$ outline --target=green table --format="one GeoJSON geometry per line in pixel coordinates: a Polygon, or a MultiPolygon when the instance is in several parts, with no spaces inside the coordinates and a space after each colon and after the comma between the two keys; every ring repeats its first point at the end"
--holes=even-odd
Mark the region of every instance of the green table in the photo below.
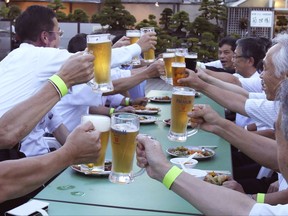
{"type": "MultiPolygon", "coordinates": [[[[78,215],[89,214],[87,208],[96,209],[100,215],[108,215],[116,209],[116,215],[126,214],[127,215],[131,214],[140,215],[162,215],[188,214],[188,215],[201,213],[191,205],[176,194],[168,190],[160,183],[148,177],[146,173],[136,178],[133,183],[126,185],[113,184],[105,177],[86,176],[76,172],[69,167],[62,173],[34,198],[55,202],[49,207],[54,214],[63,214],[63,209],[57,206],[63,206],[68,209],[73,203],[73,214],[78,215]],[[60,205],[56,202],[65,202],[60,205]],[[117,208],[121,209],[118,213],[117,208]]],[[[211,159],[199,161],[195,168],[210,170],[223,170],[232,171],[230,145],[224,140],[212,134],[202,131],[191,137],[184,143],[178,143],[168,140],[167,136],[169,129],[161,120],[170,118],[170,103],[149,103],[148,106],[157,106],[162,110],[156,117],[160,120],[155,123],[147,125],[141,125],[140,133],[145,133],[157,138],[162,144],[164,152],[170,147],[181,146],[181,145],[192,146],[205,145],[209,146],[213,145],[218,146],[215,156],[211,159]]],[[[199,98],[196,98],[195,103],[204,103],[209,104],[218,112],[223,116],[224,112],[223,108],[203,95],[199,98]]],[[[152,90],[147,96],[152,96],[171,95],[170,91],[160,91],[152,90]]],[[[107,152],[107,158],[111,158],[111,149],[109,148],[107,152]]],[[[139,170],[135,163],[134,170],[139,170]]],[[[168,153],[166,157],[170,158],[168,153]]]]}

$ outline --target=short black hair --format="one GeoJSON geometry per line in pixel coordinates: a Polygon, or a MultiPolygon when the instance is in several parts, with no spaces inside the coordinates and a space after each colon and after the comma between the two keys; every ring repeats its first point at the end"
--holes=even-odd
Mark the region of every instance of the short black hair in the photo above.
{"type": "Polygon", "coordinates": [[[236,48],[236,41],[238,40],[232,37],[228,36],[223,38],[222,38],[218,44],[218,46],[219,48],[226,44],[231,46],[232,51],[234,52],[236,48]]]}
{"type": "Polygon", "coordinates": [[[87,44],[86,40],[87,34],[83,33],[79,33],[77,34],[69,40],[68,46],[67,48],[70,53],[75,53],[79,51],[84,51],[87,46],[87,44]]]}
{"type": "Polygon", "coordinates": [[[16,18],[15,26],[15,30],[17,37],[20,41],[21,42],[23,42],[27,40],[35,42],[38,38],[42,31],[52,31],[54,27],[54,23],[53,20],[56,16],[53,10],[47,7],[42,6],[38,5],[33,5],[29,7],[22,13],[16,18]]]}

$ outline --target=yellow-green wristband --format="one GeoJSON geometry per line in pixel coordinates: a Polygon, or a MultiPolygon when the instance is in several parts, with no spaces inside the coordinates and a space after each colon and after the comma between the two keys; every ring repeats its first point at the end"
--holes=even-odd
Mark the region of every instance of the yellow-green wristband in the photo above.
{"type": "Polygon", "coordinates": [[[264,203],[265,199],[265,194],[263,193],[257,193],[257,195],[256,199],[257,203],[264,203]]]}
{"type": "Polygon", "coordinates": [[[68,93],[68,89],[65,83],[58,75],[54,74],[53,76],[49,78],[50,81],[54,83],[54,84],[58,89],[60,92],[62,97],[66,95],[68,93]]]}
{"type": "Polygon", "coordinates": [[[130,105],[130,99],[131,98],[127,97],[125,99],[125,105],[128,106],[130,105]]]}
{"type": "Polygon", "coordinates": [[[179,168],[175,166],[173,166],[165,175],[162,182],[166,187],[170,190],[171,187],[176,178],[181,174],[183,170],[182,170],[179,168]]]}
{"type": "Polygon", "coordinates": [[[110,116],[114,113],[115,109],[116,108],[110,108],[109,112],[110,116]]]}

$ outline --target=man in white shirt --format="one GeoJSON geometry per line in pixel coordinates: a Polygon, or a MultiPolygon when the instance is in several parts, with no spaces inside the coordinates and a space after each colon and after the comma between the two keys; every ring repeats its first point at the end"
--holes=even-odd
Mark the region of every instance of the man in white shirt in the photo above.
{"type": "MultiPolygon", "coordinates": [[[[0,87],[1,85],[0,98],[1,105],[0,110],[0,116],[17,104],[33,95],[46,80],[60,69],[62,65],[72,54],[66,50],[56,49],[59,45],[60,37],[63,33],[60,29],[55,14],[51,9],[42,6],[34,5],[29,7],[17,18],[15,26],[16,33],[22,43],[19,48],[14,50],[5,58],[0,62],[0,87]]],[[[118,65],[125,59],[129,60],[135,55],[140,55],[142,47],[138,44],[134,44],[123,48],[115,48],[112,52],[112,65],[118,65]]],[[[49,146],[43,141],[42,132],[36,130],[31,132],[36,134],[39,138],[34,142],[24,139],[21,146],[31,145],[32,152],[24,152],[28,156],[32,156],[49,153],[49,146]]],[[[146,44],[145,49],[154,47],[155,38],[154,34],[146,35],[146,39],[152,42],[146,44]]],[[[38,126],[44,130],[41,124],[44,125],[41,121],[38,126]]]]}

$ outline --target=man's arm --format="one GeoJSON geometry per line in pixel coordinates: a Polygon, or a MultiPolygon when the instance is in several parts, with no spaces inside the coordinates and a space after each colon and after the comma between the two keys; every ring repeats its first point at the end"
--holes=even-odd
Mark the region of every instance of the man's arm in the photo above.
{"type": "Polygon", "coordinates": [[[200,124],[200,128],[204,130],[215,134],[221,137],[226,140],[232,145],[237,148],[242,152],[255,161],[263,166],[267,167],[273,170],[277,171],[279,170],[277,158],[277,145],[276,141],[271,139],[248,131],[238,126],[234,123],[230,121],[220,117],[209,105],[196,105],[194,111],[188,114],[189,117],[193,118],[193,120],[200,124]]]}
{"type": "Polygon", "coordinates": [[[162,74],[164,74],[165,68],[164,70],[164,65],[163,61],[159,60],[150,65],[140,72],[136,73],[133,73],[132,76],[118,79],[111,82],[113,82],[114,90],[111,92],[105,93],[102,95],[107,95],[119,93],[126,91],[137,85],[143,81],[148,79],[151,78],[158,77],[162,74]]]}
{"type": "Polygon", "coordinates": [[[225,72],[216,72],[209,70],[205,69],[201,69],[209,75],[216,78],[221,80],[225,82],[231,83],[236,85],[241,86],[241,84],[238,78],[235,76],[231,74],[229,74],[225,72]]]}
{"type": "MultiPolygon", "coordinates": [[[[11,148],[15,145],[28,134],[31,132],[31,131],[45,114],[60,100],[59,95],[54,87],[51,83],[47,82],[35,95],[19,104],[12,109],[6,112],[0,119],[0,149],[4,149],[11,148]]],[[[70,57],[64,64],[61,68],[58,74],[69,88],[73,85],[81,83],[85,83],[93,78],[93,62],[94,56],[90,54],[84,55],[80,53],[70,57]]]]}
{"type": "Polygon", "coordinates": [[[187,78],[183,78],[178,81],[178,82],[196,89],[197,90],[203,93],[224,107],[234,112],[236,112],[242,115],[247,116],[248,116],[245,110],[245,103],[247,99],[247,97],[218,87],[214,85],[212,85],[204,81],[197,76],[197,74],[190,70],[186,70],[189,72],[189,76],[187,78]]]}
{"type": "Polygon", "coordinates": [[[240,94],[247,98],[249,97],[249,92],[244,89],[238,85],[232,83],[226,82],[222,80],[209,75],[210,74],[205,73],[202,69],[198,69],[197,75],[203,80],[208,83],[216,86],[223,89],[231,91],[235,93],[240,94]]]}
{"type": "Polygon", "coordinates": [[[90,122],[76,128],[68,137],[65,145],[61,148],[48,154],[35,157],[4,161],[0,163],[0,203],[4,202],[4,201],[22,196],[34,190],[46,182],[52,177],[68,166],[74,164],[78,164],[92,162],[97,160],[101,146],[99,140],[100,133],[94,130],[94,125],[90,122]]]}

